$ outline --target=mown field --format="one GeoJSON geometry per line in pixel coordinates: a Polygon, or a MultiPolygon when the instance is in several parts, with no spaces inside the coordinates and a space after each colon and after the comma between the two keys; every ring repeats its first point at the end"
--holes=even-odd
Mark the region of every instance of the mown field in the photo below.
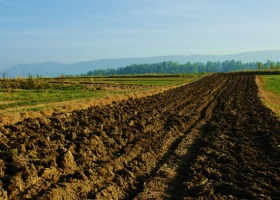
{"type": "Polygon", "coordinates": [[[214,74],[202,77],[196,81],[174,87],[156,94],[140,98],[131,98],[125,101],[116,101],[109,105],[92,107],[66,112],[55,113],[49,117],[30,118],[11,124],[0,127],[0,199],[280,199],[280,122],[276,115],[264,105],[259,97],[259,91],[256,81],[256,73],[231,73],[229,74],[214,74]]]}

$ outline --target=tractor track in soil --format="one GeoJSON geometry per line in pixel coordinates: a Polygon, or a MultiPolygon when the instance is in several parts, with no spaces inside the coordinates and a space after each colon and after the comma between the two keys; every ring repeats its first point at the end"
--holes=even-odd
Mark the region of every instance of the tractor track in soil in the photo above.
{"type": "Polygon", "coordinates": [[[279,137],[280,123],[270,110],[263,106],[258,97],[258,91],[253,74],[213,74],[197,81],[153,96],[114,103],[103,107],[92,107],[88,109],[58,114],[48,118],[27,119],[12,125],[7,125],[0,129],[0,198],[5,199],[132,199],[181,199],[196,198],[261,199],[266,198],[279,199],[280,183],[280,142],[279,137]]]}

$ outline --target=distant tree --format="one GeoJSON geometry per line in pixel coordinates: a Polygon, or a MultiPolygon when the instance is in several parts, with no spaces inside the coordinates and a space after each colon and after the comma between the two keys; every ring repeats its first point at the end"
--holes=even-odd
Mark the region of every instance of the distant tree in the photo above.
{"type": "Polygon", "coordinates": [[[258,70],[260,71],[262,66],[262,63],[260,62],[258,62],[257,65],[258,70]]]}
{"type": "Polygon", "coordinates": [[[273,62],[270,62],[270,69],[273,70],[275,69],[274,64],[273,62]]]}
{"type": "Polygon", "coordinates": [[[267,65],[265,64],[263,64],[262,67],[263,70],[266,70],[267,69],[267,65]]]}
{"type": "Polygon", "coordinates": [[[206,64],[206,72],[211,72],[212,71],[212,67],[213,63],[210,61],[209,60],[206,64]]]}
{"type": "Polygon", "coordinates": [[[279,62],[275,62],[275,70],[280,70],[280,62],[278,61],[279,62]]]}
{"type": "MultiPolygon", "coordinates": [[[[216,72],[227,72],[239,70],[244,70],[248,69],[257,70],[255,69],[261,70],[265,70],[271,68],[271,65],[265,64],[254,62],[247,63],[243,63],[240,61],[233,60],[229,61],[227,60],[221,63],[219,61],[215,62],[207,62],[206,64],[197,62],[195,63],[188,62],[184,64],[180,64],[176,62],[169,61],[151,64],[135,64],[115,69],[98,69],[89,71],[86,75],[89,76],[117,75],[136,74],[178,74],[193,73],[216,72]]],[[[273,69],[279,69],[280,62],[276,62],[278,63],[273,63],[273,69]]]]}

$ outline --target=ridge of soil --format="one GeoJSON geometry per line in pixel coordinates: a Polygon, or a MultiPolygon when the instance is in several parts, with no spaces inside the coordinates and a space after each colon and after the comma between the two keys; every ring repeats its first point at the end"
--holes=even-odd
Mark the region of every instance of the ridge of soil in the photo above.
{"type": "Polygon", "coordinates": [[[195,199],[199,198],[228,199],[280,199],[280,181],[280,122],[272,112],[262,104],[258,96],[258,91],[254,74],[212,74],[192,83],[172,89],[162,93],[143,98],[118,102],[102,107],[91,107],[87,109],[54,115],[48,118],[27,119],[12,125],[6,125],[0,129],[0,199],[195,199]]]}

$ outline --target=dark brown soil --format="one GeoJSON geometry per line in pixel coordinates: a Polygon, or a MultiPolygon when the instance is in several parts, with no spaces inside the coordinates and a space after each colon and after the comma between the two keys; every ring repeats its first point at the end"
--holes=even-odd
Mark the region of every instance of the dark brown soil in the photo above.
{"type": "Polygon", "coordinates": [[[119,102],[103,107],[94,107],[69,113],[56,114],[50,118],[27,119],[16,124],[3,127],[0,131],[0,199],[185,199],[196,199],[200,197],[208,199],[280,199],[280,181],[280,123],[270,110],[263,106],[258,97],[258,91],[253,74],[215,74],[204,78],[196,82],[170,90],[160,94],[149,97],[119,102]]]}

